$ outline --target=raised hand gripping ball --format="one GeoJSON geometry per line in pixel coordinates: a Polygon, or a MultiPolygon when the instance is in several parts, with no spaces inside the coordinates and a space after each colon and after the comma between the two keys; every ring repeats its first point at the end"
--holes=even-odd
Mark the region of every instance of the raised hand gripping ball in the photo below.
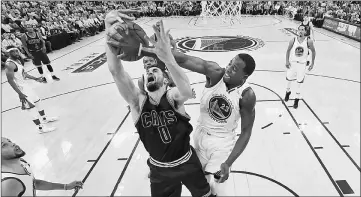
{"type": "Polygon", "coordinates": [[[119,22],[118,22],[112,25],[109,30],[108,37],[109,35],[108,41],[112,41],[116,42],[119,46],[112,46],[114,47],[118,47],[119,49],[119,54],[116,55],[121,55],[121,60],[128,61],[136,61],[142,58],[144,56],[141,54],[137,54],[139,53],[140,45],[148,47],[149,46],[149,42],[145,38],[146,34],[144,30],[137,24],[133,22],[129,21],[125,21],[121,23],[119,22]]]}

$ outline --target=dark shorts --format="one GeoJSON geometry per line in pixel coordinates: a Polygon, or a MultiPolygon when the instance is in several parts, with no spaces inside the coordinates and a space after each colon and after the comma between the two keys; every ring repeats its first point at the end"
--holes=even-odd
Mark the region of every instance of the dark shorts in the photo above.
{"type": "Polygon", "coordinates": [[[150,168],[151,196],[154,197],[180,197],[182,190],[182,184],[186,186],[191,193],[193,197],[199,197],[207,195],[209,193],[210,195],[210,187],[205,176],[200,162],[193,148],[192,149],[192,155],[187,162],[175,167],[169,168],[164,168],[152,165],[149,161],[149,159],[147,163],[150,168]]]}
{"type": "Polygon", "coordinates": [[[34,58],[33,61],[32,59],[34,65],[37,66],[41,66],[43,64],[48,65],[46,64],[50,64],[50,61],[46,53],[45,53],[40,50],[41,51],[31,52],[30,52],[34,58]]]}

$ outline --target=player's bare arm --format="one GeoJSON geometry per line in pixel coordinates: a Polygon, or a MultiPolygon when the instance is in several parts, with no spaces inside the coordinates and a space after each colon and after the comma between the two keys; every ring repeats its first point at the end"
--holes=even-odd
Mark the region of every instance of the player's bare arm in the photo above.
{"type": "Polygon", "coordinates": [[[176,61],[180,66],[181,67],[191,71],[199,73],[205,75],[210,81],[210,85],[213,85],[219,81],[223,76],[224,72],[222,68],[215,62],[203,60],[203,59],[185,54],[175,50],[172,51],[176,61]]]}
{"type": "Polygon", "coordinates": [[[20,96],[22,96],[23,95],[25,99],[26,96],[22,93],[18,87],[15,83],[14,78],[14,70],[16,69],[16,65],[12,62],[7,62],[6,64],[6,68],[5,70],[8,81],[11,86],[19,95],[20,96]]]}
{"type": "Polygon", "coordinates": [[[21,38],[21,40],[23,47],[25,51],[29,57],[33,58],[31,54],[28,49],[27,42],[27,38],[25,34],[23,34],[21,38]]]}
{"type": "Polygon", "coordinates": [[[39,32],[36,33],[42,44],[42,50],[45,54],[46,52],[45,40],[44,40],[39,32]]]}
{"type": "Polygon", "coordinates": [[[82,189],[83,185],[84,184],[80,181],[75,181],[71,183],[67,184],[54,183],[50,182],[49,182],[42,180],[35,179],[34,183],[35,185],[36,190],[65,190],[82,189]]]}
{"type": "Polygon", "coordinates": [[[41,77],[39,78],[33,76],[29,74],[23,70],[23,73],[22,73],[25,78],[31,79],[37,81],[39,81],[40,83],[41,77]]]}
{"type": "Polygon", "coordinates": [[[241,133],[237,140],[233,149],[227,160],[222,164],[221,169],[223,175],[220,180],[220,182],[224,182],[228,178],[229,174],[229,168],[240,155],[242,154],[246,147],[250,139],[250,138],[252,131],[255,118],[255,110],[256,98],[255,94],[251,88],[244,93],[243,98],[238,102],[240,102],[241,126],[241,133]]]}
{"type": "Polygon", "coordinates": [[[310,67],[309,65],[309,70],[310,72],[313,68],[316,55],[316,51],[315,49],[313,40],[309,39],[308,40],[308,46],[312,53],[312,61],[310,67]]]}
{"type": "Polygon", "coordinates": [[[153,26],[157,38],[157,42],[153,39],[148,39],[156,48],[143,48],[144,51],[156,54],[161,61],[165,64],[173,80],[177,87],[171,89],[171,94],[174,100],[181,104],[183,104],[187,100],[193,96],[193,94],[188,77],[177,63],[172,53],[170,45],[169,30],[165,33],[163,21],[160,21],[160,30],[155,26],[153,26]]]}
{"type": "Polygon", "coordinates": [[[2,190],[1,192],[1,196],[7,196],[12,197],[12,196],[16,197],[21,196],[21,194],[25,189],[23,185],[18,179],[14,178],[7,178],[9,179],[2,180],[1,185],[2,190]]]}
{"type": "MultiPolygon", "coordinates": [[[[133,108],[138,106],[139,102],[140,90],[136,87],[128,73],[125,71],[121,61],[117,56],[120,49],[115,47],[107,42],[111,42],[111,36],[107,36],[106,52],[107,60],[109,69],[112,75],[120,93],[129,105],[133,108]]],[[[111,11],[113,12],[108,13],[105,19],[105,23],[107,34],[109,34],[110,28],[113,24],[120,21],[124,18],[131,20],[132,18],[129,17],[116,11],[111,11]]],[[[117,36],[122,37],[118,34],[114,36],[117,36]]]]}
{"type": "Polygon", "coordinates": [[[139,96],[140,92],[138,88],[136,88],[136,87],[128,73],[124,70],[124,68],[120,59],[118,59],[116,54],[112,52],[111,46],[107,44],[106,47],[106,53],[109,71],[110,71],[120,93],[127,103],[133,107],[139,104],[139,96]]]}
{"type": "Polygon", "coordinates": [[[289,42],[289,43],[286,54],[286,67],[289,68],[290,66],[289,58],[290,56],[290,52],[293,46],[295,39],[291,39],[289,42]]]}

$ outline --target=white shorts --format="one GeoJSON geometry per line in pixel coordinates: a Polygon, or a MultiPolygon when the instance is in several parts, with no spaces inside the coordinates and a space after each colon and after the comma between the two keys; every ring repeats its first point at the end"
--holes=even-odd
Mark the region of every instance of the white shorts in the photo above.
{"type": "Polygon", "coordinates": [[[36,106],[34,105],[41,100],[40,99],[37,95],[33,90],[34,89],[24,86],[23,87],[19,86],[19,88],[22,93],[27,96],[26,98],[27,102],[22,103],[22,108],[23,110],[30,109],[36,106]]]}
{"type": "Polygon", "coordinates": [[[214,173],[220,170],[221,164],[225,162],[233,149],[236,142],[236,135],[232,133],[232,134],[222,135],[225,137],[221,137],[221,135],[217,136],[213,134],[205,129],[201,127],[197,127],[194,133],[194,147],[196,151],[198,157],[202,165],[203,170],[207,172],[214,173]]]}
{"type": "Polygon", "coordinates": [[[305,76],[306,72],[306,65],[307,63],[290,62],[290,64],[291,64],[289,69],[287,69],[286,78],[289,81],[297,80],[298,83],[303,83],[304,81],[305,76]]]}

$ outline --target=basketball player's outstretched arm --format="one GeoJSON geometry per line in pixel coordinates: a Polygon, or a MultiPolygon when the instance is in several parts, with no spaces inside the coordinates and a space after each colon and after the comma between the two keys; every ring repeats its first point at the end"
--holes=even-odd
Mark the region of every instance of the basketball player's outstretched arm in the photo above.
{"type": "Polygon", "coordinates": [[[37,179],[36,178],[34,182],[36,190],[66,190],[81,189],[83,185],[84,184],[80,181],[74,181],[68,184],[54,183],[42,180],[37,179]]]}
{"type": "MultiPolygon", "coordinates": [[[[125,71],[120,59],[116,58],[119,53],[120,49],[113,46],[108,43],[113,35],[110,31],[110,26],[117,22],[118,22],[124,18],[128,18],[126,19],[130,20],[134,19],[121,13],[117,11],[112,11],[107,14],[105,20],[104,19],[107,34],[106,38],[107,40],[106,49],[106,53],[108,65],[110,71],[112,75],[120,93],[125,100],[128,104],[133,106],[137,105],[139,100],[140,90],[136,87],[128,73],[125,71]]],[[[121,38],[122,36],[116,33],[115,36],[119,36],[121,38]]]]}
{"type": "Polygon", "coordinates": [[[224,176],[220,178],[220,182],[223,182],[228,178],[229,174],[229,168],[234,162],[242,153],[245,149],[250,139],[250,138],[252,131],[255,118],[255,111],[256,97],[252,89],[250,89],[244,93],[243,97],[239,102],[241,118],[241,133],[235,144],[235,145],[231,153],[228,158],[221,166],[221,171],[224,176]]]}
{"type": "Polygon", "coordinates": [[[177,63],[172,53],[170,43],[169,30],[165,33],[163,21],[160,21],[160,25],[159,29],[155,26],[153,26],[157,39],[156,42],[153,38],[148,40],[156,47],[152,48],[146,48],[142,49],[142,50],[156,54],[161,61],[165,64],[168,69],[172,79],[177,87],[173,88],[170,90],[174,100],[178,101],[179,104],[183,104],[187,100],[193,97],[193,93],[188,77],[177,63]]]}
{"type": "Polygon", "coordinates": [[[118,59],[116,54],[118,54],[113,50],[118,50],[107,44],[106,45],[106,53],[109,70],[111,73],[119,91],[122,96],[128,104],[134,106],[138,104],[140,91],[136,87],[128,73],[125,71],[120,59],[118,59]]]}
{"type": "Polygon", "coordinates": [[[179,65],[181,67],[191,71],[199,73],[204,75],[212,81],[210,82],[217,82],[222,78],[224,73],[222,68],[215,62],[203,60],[203,59],[185,54],[175,50],[172,51],[176,61],[179,65]]]}

